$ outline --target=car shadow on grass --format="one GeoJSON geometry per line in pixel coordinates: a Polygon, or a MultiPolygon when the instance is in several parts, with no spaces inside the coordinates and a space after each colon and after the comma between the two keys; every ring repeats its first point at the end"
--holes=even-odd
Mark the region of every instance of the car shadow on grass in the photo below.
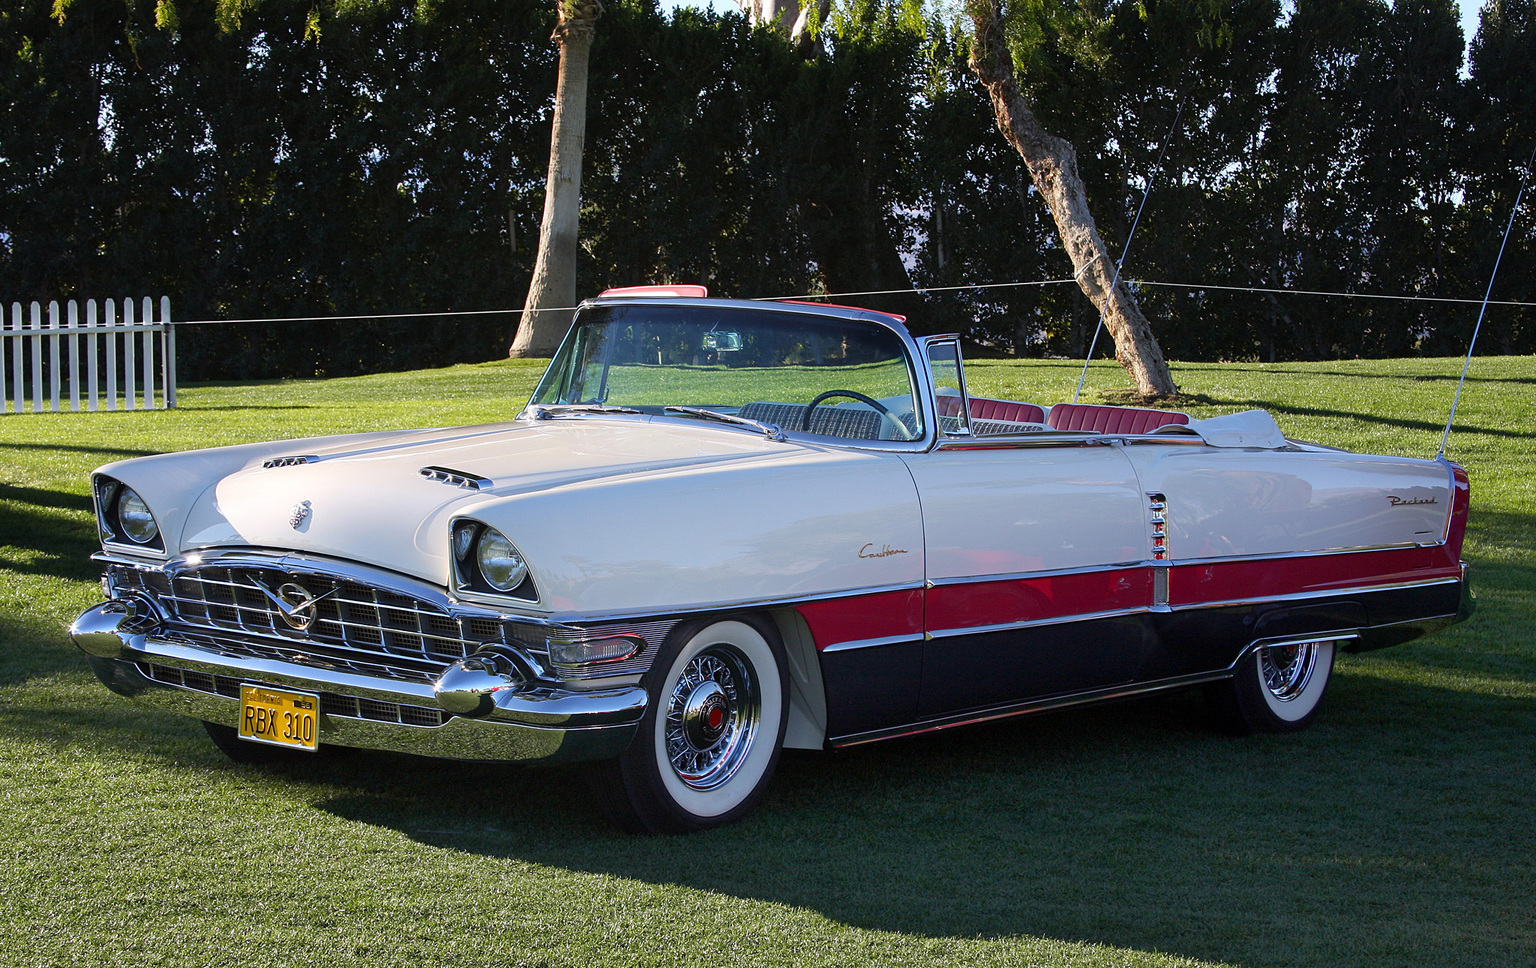
{"type": "Polygon", "coordinates": [[[20,575],[37,575],[69,580],[92,581],[100,574],[100,566],[90,558],[100,547],[91,498],[87,495],[0,483],[0,545],[22,550],[0,560],[0,572],[13,572],[20,575]]]}
{"type": "Polygon", "coordinates": [[[1346,708],[1302,734],[1232,739],[1204,730],[1197,696],[1183,695],[1017,720],[831,753],[788,752],[764,802],[742,823],[682,838],[629,838],[607,828],[577,769],[451,768],[379,757],[348,780],[355,792],[316,805],[348,820],[395,829],[422,843],[467,853],[790,905],[856,928],[960,939],[1028,936],[1162,952],[1241,965],[1508,964],[1529,941],[1524,900],[1536,888],[1528,859],[1536,846],[1519,804],[1536,774],[1529,757],[1512,773],[1475,735],[1418,725],[1426,709],[1439,721],[1502,721],[1502,749],[1530,748],[1529,702],[1381,681],[1366,670],[1338,676],[1335,700],[1346,708]]]}

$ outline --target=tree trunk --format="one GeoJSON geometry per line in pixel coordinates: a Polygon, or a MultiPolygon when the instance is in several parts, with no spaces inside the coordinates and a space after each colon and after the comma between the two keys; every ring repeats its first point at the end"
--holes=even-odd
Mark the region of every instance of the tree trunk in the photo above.
{"type": "Polygon", "coordinates": [[[975,25],[975,41],[969,65],[989,92],[1000,130],[1024,160],[1037,189],[1052,214],[1064,247],[1072,261],[1079,286],[1100,312],[1116,346],[1116,359],[1128,371],[1139,393],[1147,397],[1168,396],[1178,393],[1166,362],[1145,318],[1124,280],[1115,281],[1115,268],[1087,207],[1086,191],[1078,173],[1074,146],[1043,129],[1017,84],[996,0],[973,0],[969,9],[975,25]]]}
{"type": "Polygon", "coordinates": [[[552,357],[571,322],[576,296],[575,278],[589,59],[596,23],[604,9],[599,0],[559,0],[559,21],[553,35],[560,49],[558,75],[545,202],[534,272],[517,332],[508,353],[513,357],[552,357]]]}
{"type": "Polygon", "coordinates": [[[775,29],[789,38],[805,59],[813,59],[820,54],[816,36],[809,32],[811,14],[814,10],[818,16],[818,23],[825,22],[830,12],[831,0],[815,0],[802,5],[800,0],[738,0],[738,4],[753,26],[775,29]]]}

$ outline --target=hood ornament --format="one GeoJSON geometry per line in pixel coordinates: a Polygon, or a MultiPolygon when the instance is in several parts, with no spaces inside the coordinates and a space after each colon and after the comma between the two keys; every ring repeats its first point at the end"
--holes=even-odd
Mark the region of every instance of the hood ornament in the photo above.
{"type": "Polygon", "coordinates": [[[288,524],[295,530],[301,530],[311,513],[312,507],[310,501],[305,500],[292,506],[289,510],[288,524]]]}
{"type": "Polygon", "coordinates": [[[258,579],[251,578],[252,587],[262,592],[277,609],[284,623],[295,631],[306,632],[317,618],[316,608],[320,602],[336,594],[339,588],[333,588],[317,596],[304,586],[296,582],[289,582],[282,585],[275,592],[258,579]]]}

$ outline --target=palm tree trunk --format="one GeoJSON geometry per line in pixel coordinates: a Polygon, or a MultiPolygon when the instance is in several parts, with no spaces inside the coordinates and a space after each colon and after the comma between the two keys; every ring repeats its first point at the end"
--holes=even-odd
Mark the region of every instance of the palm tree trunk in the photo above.
{"type": "Polygon", "coordinates": [[[1037,189],[1051,213],[1081,289],[1097,307],[1115,343],[1117,360],[1128,371],[1139,393],[1146,397],[1172,396],[1178,391],[1148,322],[1125,282],[1115,278],[1115,268],[1088,208],[1085,188],[1079,175],[1074,146],[1044,130],[1016,83],[1012,59],[1006,43],[996,0],[973,0],[969,9],[976,28],[970,66],[989,93],[1001,131],[1023,159],[1037,189]]]}
{"type": "Polygon", "coordinates": [[[604,9],[598,0],[559,0],[559,21],[553,35],[560,52],[545,203],[535,266],[520,324],[508,354],[513,357],[552,357],[570,324],[576,297],[575,273],[578,244],[580,190],[590,52],[597,21],[604,9]]]}

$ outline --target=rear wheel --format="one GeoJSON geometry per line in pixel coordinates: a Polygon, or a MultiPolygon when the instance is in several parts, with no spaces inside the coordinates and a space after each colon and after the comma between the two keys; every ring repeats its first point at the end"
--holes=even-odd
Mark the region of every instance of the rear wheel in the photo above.
{"type": "Polygon", "coordinates": [[[1307,727],[1314,717],[1325,693],[1332,669],[1335,647],[1332,640],[1257,647],[1238,663],[1233,678],[1207,687],[1207,696],[1219,724],[1230,732],[1241,734],[1296,731],[1307,727]]]}
{"type": "Polygon", "coordinates": [[[593,765],[591,777],[614,822],[628,831],[644,833],[680,833],[721,825],[741,818],[762,798],[776,765],[785,729],[788,687],[786,665],[776,632],[766,623],[743,619],[689,625],[675,630],[644,679],[651,700],[632,744],[618,758],[593,765]]]}

